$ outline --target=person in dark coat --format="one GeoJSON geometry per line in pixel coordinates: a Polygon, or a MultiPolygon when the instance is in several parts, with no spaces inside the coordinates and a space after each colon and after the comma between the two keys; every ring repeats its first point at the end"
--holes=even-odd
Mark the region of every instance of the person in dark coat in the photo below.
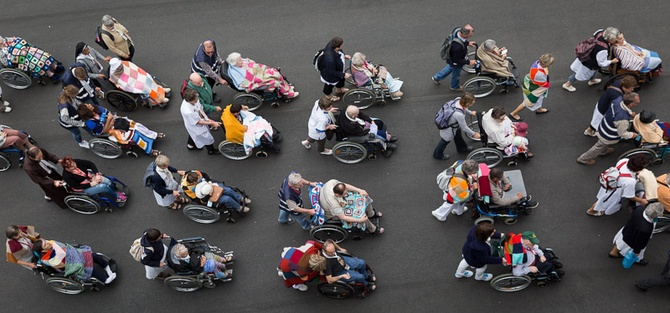
{"type": "Polygon", "coordinates": [[[33,182],[39,185],[45,193],[44,198],[48,201],[53,200],[57,205],[63,209],[67,208],[63,199],[68,195],[66,189],[62,188],[63,184],[63,179],[57,170],[57,165],[59,161],[58,157],[52,154],[47,151],[36,146],[33,146],[28,149],[27,156],[23,164],[23,168],[33,182]]]}
{"type": "Polygon", "coordinates": [[[663,270],[659,275],[652,278],[636,281],[635,286],[641,291],[647,291],[648,288],[656,286],[665,286],[670,285],[670,251],[668,251],[668,259],[663,270]]]}
{"type": "Polygon", "coordinates": [[[318,68],[320,72],[321,80],[324,83],[323,92],[331,101],[339,101],[340,97],[331,94],[333,90],[333,87],[336,87],[336,94],[343,94],[349,90],[344,88],[345,79],[349,78],[352,74],[345,73],[344,69],[345,61],[351,59],[351,57],[342,51],[343,45],[343,39],[339,37],[333,37],[323,50],[323,55],[319,61],[318,68]]]}
{"type": "Polygon", "coordinates": [[[154,228],[148,228],[144,233],[140,239],[140,244],[143,250],[143,256],[140,262],[145,266],[146,278],[152,280],[158,277],[164,277],[166,272],[170,270],[166,262],[166,255],[167,247],[163,244],[162,239],[170,237],[168,235],[154,228]]]}
{"type": "Polygon", "coordinates": [[[636,264],[644,265],[648,264],[648,260],[643,258],[649,240],[653,232],[655,219],[662,214],[664,210],[662,204],[658,202],[653,202],[645,207],[640,207],[636,208],[625,226],[620,229],[613,239],[614,246],[608,255],[613,258],[623,257],[631,251],[637,256],[636,264]]]}
{"type": "Polygon", "coordinates": [[[455,274],[455,278],[469,277],[473,277],[473,272],[465,269],[471,266],[476,268],[476,272],[475,279],[482,281],[489,281],[493,278],[493,274],[485,273],[488,264],[500,264],[507,265],[506,260],[502,257],[496,257],[492,256],[491,246],[488,242],[489,238],[498,240],[502,240],[503,234],[496,231],[491,223],[482,222],[477,225],[472,227],[468,233],[466,242],[462,248],[462,252],[463,258],[459,265],[455,274]]]}
{"type": "Polygon", "coordinates": [[[375,136],[368,140],[373,141],[375,138],[381,140],[385,143],[383,146],[384,150],[389,152],[398,148],[395,142],[399,139],[395,136],[392,136],[384,130],[384,124],[382,120],[378,119],[374,119],[361,112],[359,108],[353,105],[349,105],[344,112],[339,114],[337,124],[342,135],[346,137],[353,136],[366,136],[374,129],[376,129],[375,136]]]}

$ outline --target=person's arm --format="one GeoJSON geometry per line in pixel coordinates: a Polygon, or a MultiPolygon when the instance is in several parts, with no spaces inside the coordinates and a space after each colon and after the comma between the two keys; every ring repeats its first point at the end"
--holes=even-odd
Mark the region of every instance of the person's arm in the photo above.
{"type": "Polygon", "coordinates": [[[204,62],[198,62],[198,64],[203,71],[205,72],[205,76],[212,79],[221,84],[225,84],[225,80],[222,80],[224,79],[217,74],[219,73],[214,72],[212,68],[208,63],[204,62]]]}
{"type": "Polygon", "coordinates": [[[109,112],[106,120],[103,126],[101,133],[107,133],[112,129],[114,124],[115,116],[110,113],[109,112]]]}
{"type": "Polygon", "coordinates": [[[340,280],[341,279],[349,279],[350,277],[350,275],[349,274],[345,272],[344,274],[336,276],[326,275],[326,280],[327,278],[328,283],[332,284],[340,280]]]}
{"type": "Polygon", "coordinates": [[[469,136],[475,136],[476,132],[469,128],[465,119],[465,115],[459,111],[455,111],[452,115],[453,119],[454,117],[458,123],[458,127],[469,136]]]}
{"type": "Polygon", "coordinates": [[[609,53],[608,49],[606,49],[599,51],[596,55],[596,59],[598,66],[603,67],[607,67],[612,63],[618,63],[619,59],[615,58],[611,60],[608,59],[609,55],[609,53]]]}
{"type": "Polygon", "coordinates": [[[69,112],[67,108],[62,108],[59,112],[59,118],[63,123],[76,127],[82,127],[84,126],[84,122],[80,120],[72,118],[73,117],[69,116],[69,112]]]}
{"type": "Polygon", "coordinates": [[[492,195],[491,199],[493,203],[502,206],[508,206],[513,204],[519,201],[519,197],[515,198],[509,198],[505,199],[504,196],[503,189],[497,186],[492,182],[490,182],[490,184],[492,191],[492,195]]]}
{"type": "Polygon", "coordinates": [[[363,223],[367,221],[368,219],[367,215],[362,215],[364,216],[360,218],[356,218],[349,216],[348,216],[343,213],[338,215],[337,214],[338,219],[339,219],[345,222],[354,223],[363,223]]]}
{"type": "Polygon", "coordinates": [[[630,245],[633,250],[633,251],[636,256],[639,255],[642,249],[646,248],[648,242],[651,237],[652,233],[650,232],[645,231],[641,231],[636,234],[632,245],[630,245]]]}
{"type": "Polygon", "coordinates": [[[287,200],[286,203],[290,211],[301,213],[303,213],[311,216],[315,214],[317,212],[313,209],[306,209],[298,206],[296,202],[292,200],[287,200]]]}
{"type": "Polygon", "coordinates": [[[629,127],[630,127],[630,123],[628,119],[623,119],[625,120],[614,121],[614,125],[616,126],[618,135],[622,138],[628,140],[626,139],[631,139],[636,138],[638,134],[635,132],[628,131],[629,127]]]}
{"type": "MultiPolygon", "coordinates": [[[[105,43],[110,51],[114,53],[123,58],[127,58],[130,56],[118,48],[116,46],[114,42],[110,37],[110,36],[103,32],[101,35],[102,38],[105,43]]],[[[103,30],[107,31],[107,29],[103,26],[101,26],[101,30],[103,30]]],[[[112,34],[112,36],[121,36],[118,34],[112,34]]]]}

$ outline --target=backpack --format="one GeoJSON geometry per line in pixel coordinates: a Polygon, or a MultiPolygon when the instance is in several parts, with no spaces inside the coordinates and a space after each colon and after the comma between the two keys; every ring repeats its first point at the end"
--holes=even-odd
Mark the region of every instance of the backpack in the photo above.
{"type": "Polygon", "coordinates": [[[143,176],[143,183],[145,187],[148,187],[153,189],[153,185],[151,182],[151,178],[156,174],[155,170],[156,166],[155,162],[151,162],[147,168],[144,175],[143,176]]]}
{"type": "Polygon", "coordinates": [[[109,32],[103,29],[99,26],[96,28],[95,37],[95,42],[99,45],[104,49],[106,50],[110,49],[108,47],[102,38],[102,34],[108,35],[113,42],[115,40],[113,35],[109,32]]]}
{"type": "Polygon", "coordinates": [[[446,37],[439,51],[441,59],[447,61],[450,59],[449,52],[453,42],[455,41],[459,43],[464,46],[465,46],[463,41],[459,38],[458,39],[457,33],[460,32],[461,28],[460,27],[456,27],[450,34],[448,37],[446,37]]]}
{"type": "Polygon", "coordinates": [[[313,65],[315,70],[320,72],[322,69],[323,68],[321,60],[322,60],[324,53],[324,49],[319,49],[315,54],[312,63],[313,65]]]}
{"type": "Polygon", "coordinates": [[[450,181],[453,176],[457,176],[466,179],[465,175],[461,173],[455,173],[457,167],[463,163],[463,160],[457,160],[449,167],[443,171],[438,174],[436,178],[436,182],[439,188],[444,191],[448,191],[448,186],[450,181]]]}
{"type": "Polygon", "coordinates": [[[604,43],[598,40],[596,40],[602,36],[602,31],[598,31],[592,36],[582,42],[578,43],[575,49],[576,55],[580,62],[585,62],[591,60],[591,53],[597,44],[601,46],[601,47],[608,48],[607,44],[604,43]]]}
{"type": "Polygon", "coordinates": [[[180,94],[183,100],[184,95],[184,91],[188,88],[188,81],[190,80],[184,80],[183,84],[182,85],[180,90],[180,94]]]}
{"type": "MultiPolygon", "coordinates": [[[[144,247],[142,246],[141,245],[141,237],[135,240],[134,240],[130,248],[129,252],[135,261],[141,261],[144,247]]],[[[153,251],[153,247],[148,247],[146,248],[152,251],[153,251]]]]}
{"type": "Polygon", "coordinates": [[[438,129],[445,129],[451,127],[455,127],[459,125],[457,123],[453,124],[448,124],[450,118],[457,110],[463,113],[463,110],[455,107],[455,104],[462,98],[458,97],[454,99],[447,102],[440,108],[436,114],[434,122],[438,129]]]}
{"type": "Polygon", "coordinates": [[[613,190],[618,188],[618,179],[621,177],[633,177],[629,174],[620,174],[620,168],[627,164],[627,161],[621,163],[614,167],[609,168],[599,175],[599,181],[602,187],[608,190],[613,190]]]}

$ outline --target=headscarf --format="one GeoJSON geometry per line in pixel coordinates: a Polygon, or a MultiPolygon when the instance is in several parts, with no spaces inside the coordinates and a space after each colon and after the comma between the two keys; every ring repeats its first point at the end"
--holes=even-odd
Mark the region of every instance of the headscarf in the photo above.
{"type": "Polygon", "coordinates": [[[76,44],[75,53],[75,58],[79,56],[85,49],[88,46],[83,42],[79,42],[76,44]]]}

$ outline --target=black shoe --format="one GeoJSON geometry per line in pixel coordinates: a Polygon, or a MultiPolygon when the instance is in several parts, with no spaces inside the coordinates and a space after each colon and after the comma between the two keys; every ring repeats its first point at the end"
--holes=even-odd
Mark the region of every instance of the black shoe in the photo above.
{"type": "Polygon", "coordinates": [[[394,142],[398,141],[398,137],[396,136],[391,136],[390,140],[388,141],[390,142],[394,142]]]}
{"type": "Polygon", "coordinates": [[[220,151],[216,150],[212,150],[208,151],[208,154],[211,155],[217,155],[221,154],[220,151]]]}
{"type": "Polygon", "coordinates": [[[552,263],[554,267],[554,268],[559,269],[563,267],[563,264],[561,262],[557,261],[553,261],[552,263]]]}
{"type": "Polygon", "coordinates": [[[382,151],[382,154],[387,158],[388,158],[392,155],[393,151],[389,149],[382,151]]]}
{"type": "Polygon", "coordinates": [[[539,204],[539,202],[533,201],[525,201],[521,203],[522,206],[527,209],[532,209],[536,208],[539,204]]]}
{"type": "Polygon", "coordinates": [[[638,290],[638,291],[643,292],[645,292],[649,289],[645,288],[644,288],[640,286],[636,283],[635,286],[638,290]]]}
{"type": "Polygon", "coordinates": [[[635,264],[642,265],[647,265],[649,263],[648,259],[640,259],[639,261],[635,262],[635,264]]]}
{"type": "Polygon", "coordinates": [[[457,151],[460,153],[468,153],[474,150],[475,149],[471,146],[467,146],[467,148],[466,149],[462,151],[457,151]]]}
{"type": "Polygon", "coordinates": [[[556,274],[560,277],[562,277],[566,274],[565,273],[563,270],[557,269],[553,272],[558,273],[556,274]]]}
{"type": "Polygon", "coordinates": [[[387,143],[387,150],[395,150],[397,149],[397,145],[392,143],[387,143]]]}

